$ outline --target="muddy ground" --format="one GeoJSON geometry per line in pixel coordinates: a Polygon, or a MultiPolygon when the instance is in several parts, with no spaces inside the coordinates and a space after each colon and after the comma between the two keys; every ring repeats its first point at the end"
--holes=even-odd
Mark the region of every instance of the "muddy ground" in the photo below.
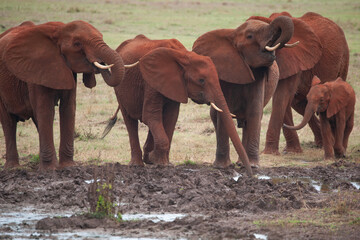
{"type": "Polygon", "coordinates": [[[0,222],[0,239],[19,239],[14,232],[26,227],[33,229],[33,234],[24,233],[22,237],[26,239],[94,239],[98,232],[109,234],[109,239],[139,238],[152,239],[316,239],[355,239],[360,237],[360,202],[359,197],[360,165],[341,161],[324,167],[306,168],[294,168],[284,167],[255,169],[256,177],[252,178],[247,177],[245,171],[235,166],[225,170],[219,170],[207,165],[182,165],[167,167],[130,167],[120,164],[97,166],[78,166],[56,171],[40,172],[28,168],[0,172],[0,215],[15,209],[30,207],[43,213],[56,211],[69,213],[64,217],[60,215],[37,220],[32,228],[26,222],[12,223],[0,222]],[[122,214],[178,214],[179,218],[169,221],[155,221],[141,218],[129,221],[118,222],[106,219],[97,219],[84,213],[89,212],[88,190],[94,178],[94,168],[97,172],[108,167],[115,173],[113,190],[116,201],[120,205],[119,210],[122,214]],[[81,234],[62,238],[56,237],[56,233],[63,233],[87,232],[86,237],[81,238],[81,234]]]}

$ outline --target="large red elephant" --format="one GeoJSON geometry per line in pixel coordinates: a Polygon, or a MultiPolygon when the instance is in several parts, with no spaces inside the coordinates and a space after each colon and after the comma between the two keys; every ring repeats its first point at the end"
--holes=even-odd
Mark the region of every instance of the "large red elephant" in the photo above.
{"type": "Polygon", "coordinates": [[[130,165],[143,165],[143,162],[164,165],[169,164],[169,154],[172,138],[179,112],[180,103],[186,103],[189,98],[200,104],[210,104],[219,111],[219,115],[225,125],[224,129],[230,137],[239,156],[250,175],[252,171],[247,156],[237,133],[219,83],[215,66],[209,57],[201,56],[191,51],[187,51],[183,45],[175,39],[159,40],[151,40],[143,35],[139,35],[133,39],[123,42],[116,50],[126,63],[140,62],[136,66],[127,70],[123,81],[115,87],[115,91],[129,135],[131,150],[131,158],[130,165]],[[143,155],[140,147],[138,133],[138,121],[144,122],[149,128],[147,139],[143,149],[143,155]]]}
{"type": "MultiPolygon", "coordinates": [[[[279,67],[280,77],[272,102],[272,111],[267,132],[264,153],[271,154],[279,154],[279,139],[280,133],[283,123],[289,125],[293,125],[291,107],[295,109],[300,114],[304,115],[305,108],[307,103],[306,97],[311,85],[312,78],[316,75],[324,82],[332,81],[340,77],[344,80],[346,80],[349,62],[349,50],[343,30],[335,23],[329,19],[315,13],[310,12],[305,14],[299,18],[295,18],[286,12],[272,14],[269,18],[256,16],[257,17],[250,17],[248,21],[255,20],[259,20],[268,23],[280,16],[289,16],[294,24],[294,33],[290,42],[300,41],[300,44],[295,48],[284,48],[276,51],[276,60],[279,67]]],[[[286,139],[286,146],[284,151],[291,152],[302,152],[298,136],[296,131],[285,128],[282,129],[286,139]]],[[[319,120],[312,114],[309,124],[315,136],[315,140],[318,145],[322,145],[321,134],[319,126],[319,120]]]]}
{"type": "Polygon", "coordinates": [[[38,25],[28,22],[8,30],[0,35],[0,119],[4,133],[6,148],[6,162],[4,168],[9,168],[19,166],[19,157],[16,144],[16,127],[18,121],[24,121],[30,118],[34,121],[39,134],[40,148],[40,169],[55,169],[58,165],[53,136],[53,124],[55,109],[59,102],[60,124],[60,136],[59,159],[60,167],[74,165],[73,157],[74,151],[74,133],[76,98],[77,73],[83,73],[83,81],[86,87],[93,88],[96,84],[95,73],[101,73],[106,83],[110,86],[117,86],[125,74],[122,58],[103,41],[102,34],[90,24],[82,21],[75,21],[67,24],[59,22],[50,22],[38,25]],[[107,66],[100,63],[112,64],[107,66]]]}
{"type": "MultiPolygon", "coordinates": [[[[236,115],[237,122],[239,127],[243,128],[242,140],[252,166],[259,167],[259,150],[261,123],[264,107],[268,102],[274,93],[279,77],[279,71],[275,59],[275,50],[285,47],[292,36],[294,27],[293,23],[289,17],[280,16],[269,23],[257,20],[249,20],[235,29],[221,29],[208,32],[199,37],[193,44],[193,51],[201,55],[210,56],[216,67],[219,77],[221,87],[231,112],[236,115]]],[[[223,132],[224,124],[215,111],[211,109],[211,117],[216,130],[217,144],[215,165],[224,166],[231,164],[229,150],[229,138],[224,130],[223,132]]]]}

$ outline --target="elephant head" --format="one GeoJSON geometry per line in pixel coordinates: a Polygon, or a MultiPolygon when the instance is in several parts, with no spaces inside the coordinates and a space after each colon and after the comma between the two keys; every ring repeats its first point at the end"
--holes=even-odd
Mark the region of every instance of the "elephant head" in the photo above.
{"type": "Polygon", "coordinates": [[[307,124],[314,113],[318,114],[326,111],[326,118],[330,118],[346,106],[349,97],[348,92],[343,89],[334,89],[334,85],[340,86],[344,82],[340,77],[334,82],[330,82],[322,84],[320,80],[317,76],[314,76],[312,82],[312,86],[307,96],[307,104],[305,110],[304,117],[302,121],[299,125],[295,126],[289,126],[284,123],[284,127],[294,130],[298,130],[302,128],[307,124]]]}
{"type": "MultiPolygon", "coordinates": [[[[202,55],[210,56],[216,66],[220,79],[227,82],[239,84],[246,84],[251,83],[264,76],[275,60],[275,49],[281,49],[291,39],[294,29],[293,23],[289,17],[284,16],[280,16],[269,23],[258,20],[249,20],[235,29],[221,29],[208,32],[198,38],[193,45],[193,51],[202,55]]],[[[272,88],[275,89],[274,85],[272,88]]]]}
{"type": "Polygon", "coordinates": [[[153,88],[169,99],[182,103],[186,103],[190,97],[194,102],[201,104],[210,104],[219,111],[226,124],[226,129],[241,159],[250,176],[252,173],[247,155],[237,133],[229,110],[219,84],[217,72],[215,66],[209,57],[201,56],[193,52],[185,50],[178,50],[161,47],[150,52],[141,58],[139,62],[140,66],[140,70],[145,81],[153,88]]]}
{"type": "MultiPolygon", "coordinates": [[[[308,13],[299,18],[295,18],[286,12],[274,13],[268,19],[267,17],[255,16],[250,17],[247,21],[260,21],[266,23],[270,23],[281,17],[286,17],[292,21],[293,25],[293,33],[290,40],[291,43],[301,43],[295,48],[283,48],[276,52],[276,60],[278,64],[280,73],[280,80],[287,78],[296,74],[299,72],[311,69],[317,64],[322,56],[323,46],[316,32],[318,29],[312,28],[317,25],[316,23],[319,15],[315,13],[308,13]]],[[[328,33],[331,35],[335,33],[328,33]]]]}
{"type": "Polygon", "coordinates": [[[19,31],[12,31],[3,38],[7,38],[8,43],[4,51],[4,57],[7,68],[18,78],[26,82],[41,85],[55,89],[73,89],[75,86],[74,73],[84,73],[83,77],[84,85],[90,88],[94,87],[96,83],[94,74],[100,72],[108,85],[115,86],[122,80],[124,73],[124,67],[122,58],[103,41],[102,34],[91,25],[83,21],[74,21],[67,24],[59,22],[51,22],[39,25],[28,24],[19,31]],[[105,66],[99,63],[105,63],[110,65],[105,66]],[[111,67],[111,74],[109,70],[111,67]]]}

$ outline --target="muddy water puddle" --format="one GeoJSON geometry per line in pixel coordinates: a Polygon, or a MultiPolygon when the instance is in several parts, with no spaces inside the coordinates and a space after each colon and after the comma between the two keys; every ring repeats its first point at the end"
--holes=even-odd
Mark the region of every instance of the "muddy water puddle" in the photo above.
{"type": "MultiPolygon", "coordinates": [[[[108,239],[112,240],[121,239],[139,239],[150,240],[154,238],[133,238],[125,236],[120,236],[113,232],[111,233],[101,229],[89,229],[83,230],[79,229],[61,232],[55,232],[40,230],[35,228],[37,222],[42,219],[50,217],[51,218],[56,218],[69,217],[73,215],[74,211],[56,211],[42,210],[33,206],[9,208],[4,206],[0,208],[0,239],[10,239],[14,240],[27,239],[57,239],[61,240],[70,239],[108,239]]],[[[155,223],[162,221],[165,222],[171,222],[178,218],[182,218],[186,216],[185,214],[177,214],[166,213],[162,214],[123,214],[123,221],[130,221],[149,220],[155,223]]]]}
{"type": "MultiPolygon", "coordinates": [[[[295,177],[297,178],[284,176],[278,177],[272,177],[265,175],[257,175],[259,176],[255,176],[260,180],[268,180],[272,182],[273,184],[286,183],[291,183],[302,182],[302,183],[310,185],[315,188],[316,191],[324,193],[335,192],[338,190],[336,189],[332,189],[330,185],[325,183],[321,181],[315,180],[311,178],[306,176],[302,177],[295,177]]],[[[360,182],[346,180],[343,181],[349,182],[352,186],[358,190],[360,189],[360,182]]]]}

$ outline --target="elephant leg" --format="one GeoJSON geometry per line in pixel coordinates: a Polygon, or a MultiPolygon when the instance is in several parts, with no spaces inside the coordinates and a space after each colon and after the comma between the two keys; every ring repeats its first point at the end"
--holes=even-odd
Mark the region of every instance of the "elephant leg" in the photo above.
{"type": "Polygon", "coordinates": [[[144,151],[143,158],[143,162],[147,164],[151,164],[153,163],[149,161],[149,154],[154,148],[154,142],[153,137],[150,130],[148,132],[147,138],[144,145],[143,150],[144,151]]]}
{"type": "MultiPolygon", "coordinates": [[[[320,116],[321,128],[322,137],[323,141],[323,146],[325,154],[325,159],[330,159],[334,158],[334,154],[333,143],[334,142],[333,135],[330,123],[326,117],[327,116],[320,116]]],[[[320,113],[323,114],[325,113],[320,113]]]]}
{"type": "MultiPolygon", "coordinates": [[[[316,146],[320,148],[322,147],[322,140],[320,126],[320,122],[318,118],[314,115],[313,115],[309,121],[308,123],[314,135],[314,138],[316,146]]],[[[293,100],[292,108],[297,112],[303,116],[304,116],[307,102],[304,100],[305,101],[301,101],[294,103],[294,101],[293,100]]]]}
{"type": "Polygon", "coordinates": [[[354,122],[354,114],[352,114],[348,120],[347,120],[344,132],[343,145],[345,151],[345,153],[348,145],[348,140],[351,132],[353,128],[354,122]]]}
{"type": "Polygon", "coordinates": [[[220,115],[215,109],[211,108],[210,112],[211,118],[215,127],[217,144],[215,160],[213,164],[214,167],[219,168],[226,168],[231,165],[230,154],[229,136],[228,135],[226,131],[226,129],[220,116],[220,115]]]}
{"type": "MultiPolygon", "coordinates": [[[[164,106],[163,115],[163,121],[164,129],[167,135],[169,142],[169,151],[170,151],[172,139],[176,123],[178,118],[180,105],[178,102],[175,102],[171,101],[164,106]]],[[[143,158],[145,163],[151,163],[149,160],[149,154],[154,148],[154,140],[151,131],[149,131],[148,134],[146,141],[144,145],[144,158],[143,158]]]]}
{"type": "MultiPolygon", "coordinates": [[[[285,153],[289,152],[298,153],[302,153],[302,149],[301,148],[299,139],[297,134],[295,130],[291,130],[287,128],[283,127],[283,133],[285,137],[286,141],[286,145],[283,151],[285,153]]],[[[289,104],[286,109],[285,115],[284,118],[284,123],[290,126],[292,126],[294,125],[293,120],[291,107],[289,104]]]]}
{"type": "Polygon", "coordinates": [[[169,150],[170,146],[167,134],[166,133],[164,127],[162,123],[162,119],[159,120],[161,121],[152,121],[149,125],[150,130],[153,136],[154,144],[154,150],[149,153],[149,162],[159,165],[168,165],[169,163],[169,150]]]}
{"type": "Polygon", "coordinates": [[[169,151],[170,151],[172,139],[179,113],[180,107],[180,103],[172,101],[171,101],[164,106],[163,115],[163,122],[164,128],[168,138],[169,142],[169,151]]]}
{"type": "Polygon", "coordinates": [[[140,146],[138,132],[138,120],[134,119],[133,120],[121,106],[121,108],[123,119],[125,124],[128,132],[129,139],[131,151],[131,159],[129,165],[132,166],[144,166],[144,164],[142,160],[142,152],[140,146]]]}
{"type": "Polygon", "coordinates": [[[272,105],[272,111],[266,135],[265,149],[263,151],[264,154],[272,154],[279,155],[279,142],[281,129],[284,122],[284,120],[286,109],[291,102],[293,98],[298,86],[300,82],[300,74],[298,74],[285,79],[279,80],[277,87],[273,96],[272,105]]]}
{"type": "Polygon", "coordinates": [[[75,165],[73,158],[74,154],[74,135],[75,117],[76,103],[75,105],[76,97],[76,87],[75,89],[63,91],[59,108],[60,120],[60,136],[59,159],[59,167],[62,168],[75,165]]]}
{"type": "Polygon", "coordinates": [[[53,123],[55,110],[54,107],[54,103],[56,91],[39,85],[30,85],[29,88],[29,97],[32,108],[34,112],[34,116],[38,131],[39,135],[40,149],[40,163],[39,170],[52,170],[56,169],[58,163],[54,144],[53,133],[53,123]]]}
{"type": "Polygon", "coordinates": [[[336,125],[335,132],[334,137],[335,135],[334,149],[335,157],[340,158],[345,157],[345,150],[343,144],[345,128],[346,123],[345,120],[345,113],[343,112],[341,112],[335,116],[336,120],[336,125]]]}
{"type": "Polygon", "coordinates": [[[6,110],[2,102],[0,100],[0,119],[4,134],[5,139],[6,151],[6,161],[4,167],[6,169],[12,168],[20,166],[19,161],[19,157],[17,149],[16,138],[16,132],[17,122],[15,117],[6,112],[6,110]]]}

